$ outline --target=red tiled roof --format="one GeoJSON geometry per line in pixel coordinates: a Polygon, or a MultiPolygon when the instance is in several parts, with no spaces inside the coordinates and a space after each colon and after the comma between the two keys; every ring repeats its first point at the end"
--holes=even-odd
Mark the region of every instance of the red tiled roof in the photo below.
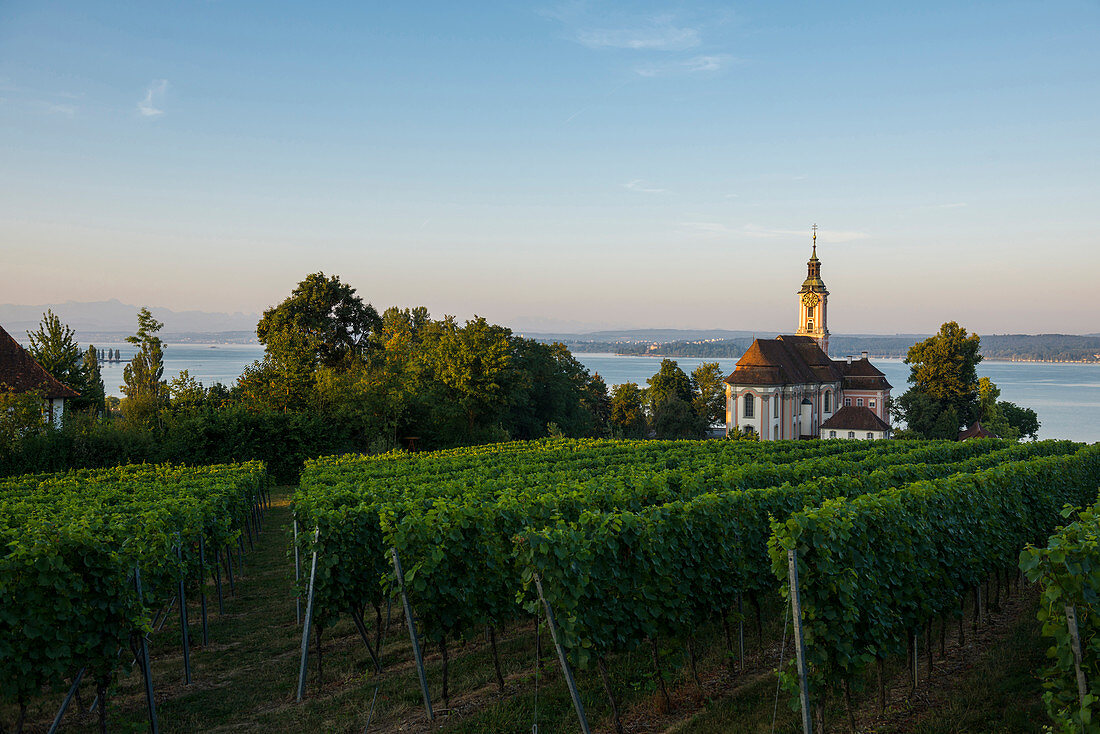
{"type": "Polygon", "coordinates": [[[862,406],[844,406],[831,417],[821,424],[820,429],[826,430],[889,431],[889,426],[871,410],[862,406]]]}
{"type": "Polygon", "coordinates": [[[876,390],[893,388],[886,379],[885,375],[879,370],[866,358],[854,359],[849,363],[845,360],[832,360],[843,375],[845,389],[857,389],[876,390]]]}
{"type": "Polygon", "coordinates": [[[819,383],[823,381],[802,355],[802,350],[789,342],[781,339],[756,339],[738,361],[735,370],[725,381],[731,384],[769,385],[819,383]]]}
{"type": "Polygon", "coordinates": [[[734,371],[725,381],[731,384],[754,385],[813,384],[839,382],[842,378],[841,372],[821,349],[812,337],[784,335],[773,339],[756,339],[739,360],[734,371]]]}
{"type": "Polygon", "coordinates": [[[971,438],[998,438],[1000,437],[986,429],[977,421],[965,430],[959,432],[957,440],[962,441],[971,438]]]}
{"type": "Polygon", "coordinates": [[[0,386],[21,393],[39,389],[45,398],[78,398],[79,393],[62,384],[37,363],[32,356],[0,326],[0,386]]]}

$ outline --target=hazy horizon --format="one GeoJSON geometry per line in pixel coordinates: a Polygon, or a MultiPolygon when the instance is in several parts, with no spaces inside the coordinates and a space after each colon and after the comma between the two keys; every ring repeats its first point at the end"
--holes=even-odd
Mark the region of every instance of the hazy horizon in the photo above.
{"type": "Polygon", "coordinates": [[[777,333],[791,331],[815,221],[833,333],[929,333],[951,319],[978,333],[1095,333],[1094,273],[1100,265],[1100,7],[1093,2],[925,4],[603,3],[272,6],[266,3],[118,4],[68,0],[57,3],[10,2],[0,6],[0,240],[3,244],[0,302],[31,304],[117,299],[181,310],[255,314],[282,300],[308,272],[336,274],[377,307],[426,305],[434,315],[482,316],[502,324],[578,324],[585,330],[644,328],[736,329],[747,323],[777,333]]]}

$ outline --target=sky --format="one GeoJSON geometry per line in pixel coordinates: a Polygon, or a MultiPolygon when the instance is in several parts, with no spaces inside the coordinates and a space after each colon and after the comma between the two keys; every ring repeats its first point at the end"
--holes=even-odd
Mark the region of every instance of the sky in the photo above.
{"type": "Polygon", "coordinates": [[[336,274],[376,307],[426,305],[434,315],[480,316],[521,330],[645,327],[793,330],[815,222],[833,333],[931,333],[949,319],[980,333],[1096,332],[1100,232],[1100,2],[882,2],[560,3],[29,2],[0,0],[0,303],[34,304],[111,298],[181,310],[258,312],[282,300],[308,272],[336,274]]]}

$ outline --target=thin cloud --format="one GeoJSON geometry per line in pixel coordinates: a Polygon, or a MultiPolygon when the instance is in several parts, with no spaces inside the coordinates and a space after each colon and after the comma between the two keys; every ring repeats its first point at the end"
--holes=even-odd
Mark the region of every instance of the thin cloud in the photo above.
{"type": "Polygon", "coordinates": [[[701,42],[699,30],[693,27],[674,25],[670,16],[664,15],[650,19],[647,23],[626,28],[583,29],[576,31],[575,40],[585,46],[596,49],[607,48],[665,51],[681,51],[698,46],[701,42]]]}
{"type": "Polygon", "coordinates": [[[644,193],[666,193],[667,189],[651,187],[647,184],[644,179],[634,179],[623,184],[624,188],[632,191],[644,193]]]}
{"type": "Polygon", "coordinates": [[[643,30],[639,29],[623,30],[589,30],[577,32],[577,41],[590,48],[616,48],[623,49],[672,51],[688,49],[700,45],[698,30],[690,28],[669,28],[667,29],[643,30]]]}
{"type": "MultiPolygon", "coordinates": [[[[784,229],[763,227],[755,224],[746,224],[741,231],[743,235],[756,238],[803,237],[809,237],[809,229],[800,230],[794,229],[784,229]]],[[[817,240],[827,243],[842,243],[866,239],[870,236],[867,232],[857,231],[832,230],[821,229],[817,231],[817,240]]]]}
{"type": "Polygon", "coordinates": [[[155,80],[147,87],[145,96],[137,105],[138,110],[141,115],[147,117],[157,117],[165,113],[161,108],[168,85],[168,81],[164,79],[155,80]]]}
{"type": "Polygon", "coordinates": [[[732,229],[725,224],[713,222],[681,222],[680,226],[695,234],[711,237],[735,235],[737,231],[732,229]]]}
{"type": "Polygon", "coordinates": [[[686,74],[712,72],[716,72],[729,65],[734,59],[729,54],[698,55],[692,58],[678,61],[649,64],[635,68],[635,72],[640,76],[647,77],[667,76],[677,74],[686,74]]]}

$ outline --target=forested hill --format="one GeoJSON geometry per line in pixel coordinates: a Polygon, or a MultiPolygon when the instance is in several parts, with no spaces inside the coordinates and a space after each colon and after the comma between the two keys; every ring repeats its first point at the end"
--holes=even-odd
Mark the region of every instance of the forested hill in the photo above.
{"type": "MultiPolygon", "coordinates": [[[[556,341],[565,343],[572,352],[607,352],[615,354],[724,359],[740,357],[752,342],[752,336],[740,336],[736,338],[689,339],[670,341],[651,341],[636,337],[631,340],[592,339],[590,335],[557,335],[556,341]]],[[[1100,362],[1100,335],[1028,334],[981,335],[981,353],[986,359],[1013,360],[1100,362]]],[[[857,356],[864,350],[874,357],[904,357],[910,346],[930,335],[835,335],[830,337],[830,354],[836,357],[857,356]]]]}

